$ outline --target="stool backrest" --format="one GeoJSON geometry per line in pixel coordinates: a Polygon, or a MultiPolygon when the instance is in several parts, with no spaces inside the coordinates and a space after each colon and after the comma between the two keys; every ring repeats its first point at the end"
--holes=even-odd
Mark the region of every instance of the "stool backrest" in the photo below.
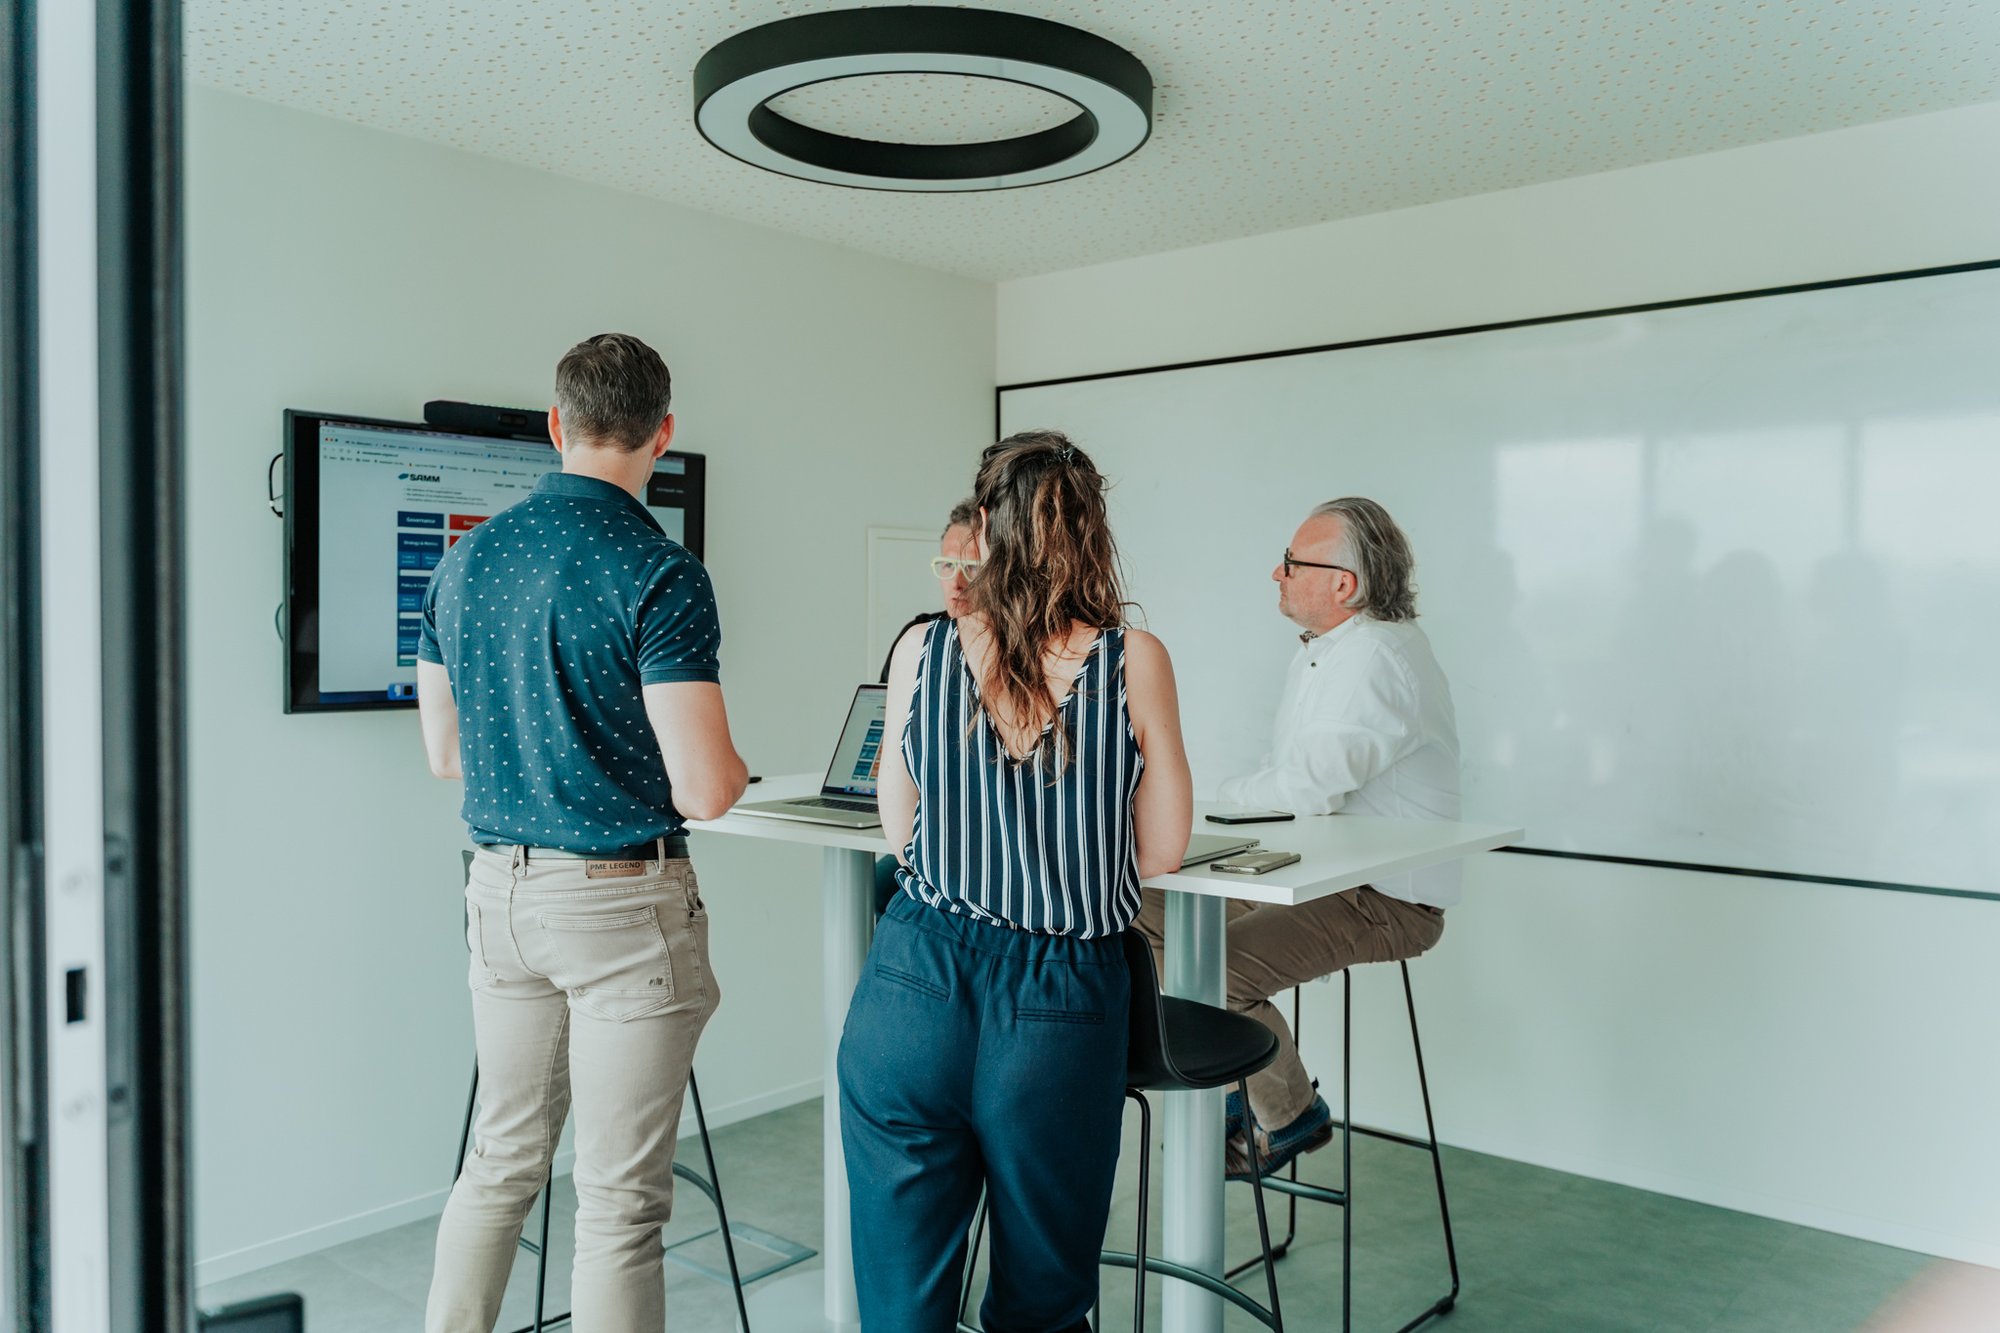
{"type": "Polygon", "coordinates": [[[1129,1009],[1127,1086],[1135,1088],[1155,1087],[1180,1082],[1167,1049],[1164,1008],[1151,944],[1137,929],[1127,929],[1121,937],[1130,976],[1131,995],[1129,1009]]]}

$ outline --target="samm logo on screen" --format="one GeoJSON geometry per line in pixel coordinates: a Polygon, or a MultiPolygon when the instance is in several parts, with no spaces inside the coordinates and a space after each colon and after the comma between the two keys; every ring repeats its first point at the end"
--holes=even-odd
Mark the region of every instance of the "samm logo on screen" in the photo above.
{"type": "Polygon", "coordinates": [[[433,483],[442,483],[441,471],[407,471],[398,475],[400,480],[433,483]]]}

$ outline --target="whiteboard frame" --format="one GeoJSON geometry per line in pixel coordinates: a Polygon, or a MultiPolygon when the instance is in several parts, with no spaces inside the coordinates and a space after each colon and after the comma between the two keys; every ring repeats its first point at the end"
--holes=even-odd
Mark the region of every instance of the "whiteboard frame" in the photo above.
{"type": "MultiPolygon", "coordinates": [[[[1002,433],[1003,395],[1009,392],[1436,339],[1821,291],[2000,269],[2000,259],[1964,263],[1860,276],[1437,329],[1027,381],[995,386],[994,432],[997,439],[1002,433]]],[[[1677,861],[1517,845],[1498,849],[1507,853],[1710,874],[1718,874],[2000,902],[2000,892],[1921,884],[1840,877],[1733,865],[1677,861]]]]}

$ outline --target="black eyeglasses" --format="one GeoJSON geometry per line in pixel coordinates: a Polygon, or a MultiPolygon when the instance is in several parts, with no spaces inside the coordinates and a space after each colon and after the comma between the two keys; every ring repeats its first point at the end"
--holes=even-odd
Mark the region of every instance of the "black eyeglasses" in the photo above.
{"type": "Polygon", "coordinates": [[[1333,570],[1353,574],[1352,570],[1344,566],[1295,559],[1287,547],[1281,560],[1285,578],[1292,577],[1294,568],[1300,567],[1333,570]]]}

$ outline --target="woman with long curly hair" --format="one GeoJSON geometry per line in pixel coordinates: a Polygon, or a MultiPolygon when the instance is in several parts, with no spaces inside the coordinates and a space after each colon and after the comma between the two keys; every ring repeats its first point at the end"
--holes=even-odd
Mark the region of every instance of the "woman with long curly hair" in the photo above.
{"type": "Polygon", "coordinates": [[[941,1333],[954,1328],[970,1224],[982,1187],[991,1199],[991,1275],[981,1323],[994,1333],[1054,1333],[1087,1328],[1119,1148],[1130,983],[1120,938],[1140,906],[1140,879],[1178,868],[1191,832],[1191,786],[1170,659],[1154,635],[1128,628],[1102,478],[1088,457],[1058,432],[1019,433],[985,450],[975,484],[981,562],[964,616],[910,629],[892,653],[885,734],[901,744],[881,767],[879,802],[902,890],[883,917],[848,1015],[837,1069],[862,1326],[885,1333],[941,1333]]]}

